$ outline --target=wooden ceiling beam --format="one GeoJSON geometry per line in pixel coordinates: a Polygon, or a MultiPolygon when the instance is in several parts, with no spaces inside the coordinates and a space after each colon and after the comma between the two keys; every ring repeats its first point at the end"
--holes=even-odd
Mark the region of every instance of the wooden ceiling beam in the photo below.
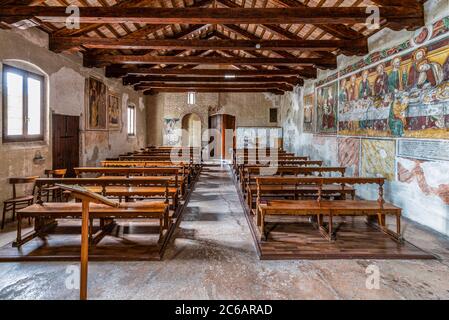
{"type": "Polygon", "coordinates": [[[368,49],[367,43],[365,39],[357,40],[261,40],[226,40],[174,39],[152,40],[119,39],[107,38],[77,37],[50,37],[50,50],[57,52],[61,52],[82,46],[89,49],[128,50],[144,50],[148,49],[169,50],[175,50],[179,49],[188,50],[245,50],[249,51],[260,50],[291,50],[314,51],[333,51],[337,49],[341,49],[347,51],[367,53],[368,49]]]}
{"type": "MultiPolygon", "coordinates": [[[[98,23],[96,24],[92,24],[82,25],[80,29],[72,29],[62,28],[51,35],[57,37],[76,36],[80,36],[92,31],[93,31],[106,25],[105,23],[98,23]]],[[[160,24],[156,25],[146,25],[141,28],[129,33],[121,38],[129,39],[127,38],[138,39],[143,38],[148,35],[159,31],[165,28],[167,26],[164,24],[160,24]]],[[[113,8],[132,7],[141,6],[142,4],[146,4],[152,1],[148,0],[126,0],[128,1],[123,1],[113,6],[113,8]]],[[[209,6],[214,0],[200,0],[195,2],[189,7],[196,8],[209,6]]]]}
{"type": "Polygon", "coordinates": [[[326,69],[335,69],[337,65],[336,57],[324,59],[325,58],[265,58],[217,57],[195,57],[163,56],[139,55],[99,55],[92,57],[85,55],[84,58],[84,65],[87,67],[95,67],[106,66],[112,64],[187,64],[210,65],[255,65],[290,66],[317,66],[326,69]]]}
{"type": "MultiPolygon", "coordinates": [[[[103,23],[131,23],[166,24],[258,24],[262,21],[267,24],[304,24],[327,25],[331,22],[335,24],[348,24],[365,23],[370,16],[365,7],[305,7],[283,8],[155,8],[143,7],[139,8],[89,7],[80,7],[80,22],[98,24],[100,20],[103,23]]],[[[65,23],[68,16],[65,11],[66,7],[30,6],[3,6],[0,15],[0,19],[7,22],[25,20],[36,17],[44,22],[57,23],[65,23]]],[[[422,26],[424,13],[422,7],[414,8],[391,6],[379,7],[381,18],[397,25],[401,24],[405,29],[414,30],[422,26]]]]}
{"type": "Polygon", "coordinates": [[[293,86],[285,84],[279,83],[268,83],[246,84],[225,84],[203,83],[197,83],[193,84],[185,83],[172,83],[158,82],[160,83],[142,84],[134,85],[134,89],[140,91],[140,90],[151,89],[175,88],[179,88],[192,90],[205,88],[206,89],[273,89],[285,91],[293,91],[293,86]]]}
{"type": "Polygon", "coordinates": [[[188,92],[205,93],[272,93],[278,95],[283,95],[284,91],[277,89],[225,89],[203,88],[198,88],[193,90],[186,88],[159,88],[157,89],[148,89],[144,91],[144,95],[152,95],[160,93],[184,93],[188,92]]]}
{"type": "Polygon", "coordinates": [[[167,69],[145,68],[124,68],[121,66],[114,65],[106,68],[106,77],[121,77],[128,74],[131,75],[164,76],[176,76],[180,77],[199,76],[214,77],[223,78],[226,76],[234,76],[239,78],[244,77],[273,77],[278,76],[293,77],[304,76],[300,70],[246,70],[218,69],[167,69]]]}
{"type": "Polygon", "coordinates": [[[123,84],[126,85],[144,84],[159,83],[206,83],[278,83],[284,83],[294,85],[303,85],[304,83],[303,79],[296,77],[282,77],[278,76],[272,77],[260,77],[256,75],[250,77],[206,77],[196,76],[198,77],[190,76],[186,77],[166,76],[128,76],[123,78],[123,84]]]}

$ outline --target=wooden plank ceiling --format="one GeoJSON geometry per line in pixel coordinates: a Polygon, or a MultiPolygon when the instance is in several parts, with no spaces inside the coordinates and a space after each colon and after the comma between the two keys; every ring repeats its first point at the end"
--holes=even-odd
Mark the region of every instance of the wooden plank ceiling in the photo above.
{"type": "Polygon", "coordinates": [[[50,35],[50,49],[56,52],[82,52],[86,67],[105,67],[107,77],[122,77],[124,85],[131,85],[147,94],[162,92],[269,92],[281,94],[303,83],[303,79],[315,78],[318,69],[335,69],[337,64],[336,58],[338,54],[353,55],[365,55],[368,51],[367,38],[383,28],[415,30],[423,25],[423,1],[417,0],[75,0],[0,0],[0,21],[3,28],[16,27],[25,23],[36,25],[50,35]],[[65,24],[67,16],[65,12],[68,5],[80,6],[81,24],[79,29],[68,29],[65,24]],[[370,13],[365,8],[376,5],[380,8],[381,29],[371,30],[364,24],[370,13]]]}

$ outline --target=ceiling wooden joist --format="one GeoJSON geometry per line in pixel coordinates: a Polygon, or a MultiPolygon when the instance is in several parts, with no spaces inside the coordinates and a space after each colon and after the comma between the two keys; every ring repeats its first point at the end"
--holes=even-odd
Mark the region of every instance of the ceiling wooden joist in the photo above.
{"type": "MultiPolygon", "coordinates": [[[[148,7],[138,8],[133,7],[129,8],[97,7],[81,7],[79,21],[85,24],[89,23],[94,24],[100,22],[109,24],[132,23],[157,24],[254,24],[262,23],[269,24],[306,24],[325,25],[331,23],[351,24],[364,23],[370,18],[371,14],[362,7],[301,7],[279,8],[152,8],[148,7]]],[[[65,7],[21,6],[4,6],[0,12],[0,19],[10,22],[16,22],[36,18],[43,22],[54,23],[65,23],[68,16],[65,7]]],[[[380,18],[385,20],[389,23],[399,23],[405,28],[411,30],[416,29],[417,24],[422,24],[423,12],[415,7],[400,6],[386,6],[379,8],[380,18]]]]}
{"type": "Polygon", "coordinates": [[[194,90],[200,92],[271,92],[277,94],[291,90],[294,85],[303,85],[303,78],[316,78],[318,69],[331,69],[337,67],[337,55],[365,55],[368,51],[367,38],[383,28],[415,30],[424,24],[423,0],[338,0],[316,1],[294,0],[157,0],[100,0],[96,1],[78,0],[0,0],[0,24],[2,28],[37,26],[49,34],[49,48],[55,52],[81,52],[84,57],[84,65],[88,67],[104,67],[107,77],[122,77],[124,85],[131,85],[147,94],[162,92],[184,92],[194,90]],[[80,26],[74,30],[64,25],[67,18],[66,8],[70,3],[80,7],[80,26]],[[380,29],[371,30],[366,22],[371,13],[367,7],[378,6],[380,14],[380,29]]]}

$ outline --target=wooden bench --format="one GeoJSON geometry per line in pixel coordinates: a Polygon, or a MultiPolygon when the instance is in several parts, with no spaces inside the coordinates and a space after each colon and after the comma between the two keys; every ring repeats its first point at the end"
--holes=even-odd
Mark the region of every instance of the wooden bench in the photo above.
{"type": "MultiPolygon", "coordinates": [[[[55,219],[80,219],[82,215],[82,203],[52,203],[35,204],[18,211],[17,239],[13,244],[14,247],[20,247],[26,243],[37,237],[45,238],[48,231],[56,226],[55,219]],[[34,218],[34,230],[29,234],[22,236],[22,227],[21,218],[34,218]]],[[[116,207],[112,207],[100,204],[90,204],[90,214],[91,226],[94,219],[100,219],[101,232],[95,237],[92,233],[92,228],[90,228],[89,235],[92,243],[96,243],[103,237],[105,233],[109,232],[113,226],[113,219],[156,219],[160,221],[159,234],[159,241],[161,241],[163,236],[163,230],[170,226],[169,211],[169,207],[165,202],[160,201],[156,202],[143,202],[121,203],[116,207]],[[105,225],[104,221],[111,221],[105,225]]]]}
{"type": "Polygon", "coordinates": [[[189,178],[189,185],[192,179],[196,177],[200,170],[188,163],[182,162],[177,163],[173,163],[170,161],[141,161],[143,160],[135,161],[137,160],[132,161],[116,160],[101,161],[101,166],[110,168],[114,167],[119,168],[132,168],[130,167],[139,168],[171,168],[175,166],[183,167],[185,171],[189,178]]]}
{"type": "MultiPolygon", "coordinates": [[[[171,167],[149,167],[145,168],[127,167],[90,167],[76,168],[74,169],[77,177],[80,178],[87,174],[91,175],[112,176],[123,176],[127,177],[140,176],[175,176],[178,180],[180,188],[180,196],[183,197],[186,195],[187,186],[188,182],[188,175],[185,166],[179,166],[177,167],[173,166],[171,167]]],[[[176,186],[176,179],[175,181],[175,188],[176,186]]]]}
{"type": "Polygon", "coordinates": [[[136,196],[140,198],[161,197],[165,200],[165,203],[169,204],[171,199],[173,210],[176,210],[178,206],[179,185],[176,176],[139,176],[131,177],[109,176],[102,176],[97,178],[40,178],[36,180],[37,196],[37,201],[39,204],[43,203],[41,193],[42,188],[49,185],[65,184],[68,185],[77,185],[85,187],[91,191],[98,193],[104,196],[121,197],[127,200],[131,197],[136,196]]]}
{"type": "MultiPolygon", "coordinates": [[[[300,186],[293,182],[290,184],[283,182],[279,184],[276,182],[270,185],[268,183],[260,187],[260,196],[281,197],[285,196],[297,198],[300,196],[315,194],[318,192],[317,187],[307,186],[300,186]]],[[[279,167],[271,177],[277,176],[281,177],[314,176],[322,177],[324,175],[338,174],[341,178],[345,176],[346,168],[342,167],[279,167]]],[[[259,178],[268,178],[271,176],[261,175],[261,167],[247,167],[246,169],[247,175],[244,181],[244,187],[243,191],[246,197],[249,208],[252,209],[255,203],[254,199],[257,192],[256,180],[259,178]]],[[[322,190],[323,196],[338,196],[342,197],[348,195],[354,198],[355,196],[355,189],[348,187],[342,189],[340,185],[325,185],[322,190]]]]}
{"type": "MultiPolygon", "coordinates": [[[[256,212],[257,216],[257,224],[260,228],[262,239],[267,240],[269,232],[265,227],[265,220],[267,216],[310,216],[315,217],[317,226],[321,233],[330,241],[336,240],[336,234],[339,227],[334,228],[333,223],[335,217],[358,216],[363,216],[367,217],[369,222],[373,224],[373,217],[377,219],[377,224],[382,232],[386,233],[398,242],[402,241],[401,232],[401,221],[400,221],[402,209],[391,204],[385,202],[383,189],[385,178],[349,178],[345,177],[339,178],[305,177],[303,178],[283,178],[277,179],[279,183],[285,182],[298,184],[314,186],[318,189],[318,194],[316,200],[284,200],[262,201],[258,195],[256,212]],[[378,199],[373,201],[367,200],[352,199],[350,200],[339,198],[332,200],[323,200],[323,191],[327,185],[340,185],[342,189],[352,186],[361,184],[374,184],[378,185],[378,199]],[[386,215],[392,215],[396,217],[396,232],[389,230],[386,225],[386,215]],[[328,218],[327,226],[324,223],[324,217],[328,218]]],[[[257,178],[257,192],[262,194],[262,187],[265,183],[270,184],[274,183],[273,178],[257,178]]]]}
{"type": "Polygon", "coordinates": [[[249,164],[239,164],[238,169],[237,177],[240,182],[243,193],[245,188],[244,182],[247,177],[247,168],[251,167],[256,168],[274,168],[273,169],[280,167],[288,167],[286,166],[295,167],[304,167],[315,166],[320,167],[323,165],[323,161],[319,160],[299,160],[295,161],[279,161],[267,164],[263,163],[249,164]]]}

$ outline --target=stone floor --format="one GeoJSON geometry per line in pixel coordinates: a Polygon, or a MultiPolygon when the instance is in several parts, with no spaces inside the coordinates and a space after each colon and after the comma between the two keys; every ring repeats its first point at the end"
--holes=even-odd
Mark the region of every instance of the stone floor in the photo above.
{"type": "MultiPolygon", "coordinates": [[[[406,238],[418,246],[439,256],[440,260],[420,261],[377,261],[355,260],[323,261],[259,261],[253,243],[245,217],[229,173],[226,168],[210,167],[204,170],[192,196],[186,213],[174,240],[166,254],[163,262],[125,262],[117,263],[95,262],[90,264],[89,281],[89,299],[449,299],[449,240],[413,223],[407,222],[406,238]],[[380,284],[378,289],[366,289],[367,271],[369,265],[378,266],[380,273],[380,284]]],[[[16,263],[0,264],[0,299],[78,299],[78,291],[70,288],[70,263],[56,262],[52,263],[16,263]]],[[[0,235],[0,246],[13,238],[13,229],[0,235]]]]}

